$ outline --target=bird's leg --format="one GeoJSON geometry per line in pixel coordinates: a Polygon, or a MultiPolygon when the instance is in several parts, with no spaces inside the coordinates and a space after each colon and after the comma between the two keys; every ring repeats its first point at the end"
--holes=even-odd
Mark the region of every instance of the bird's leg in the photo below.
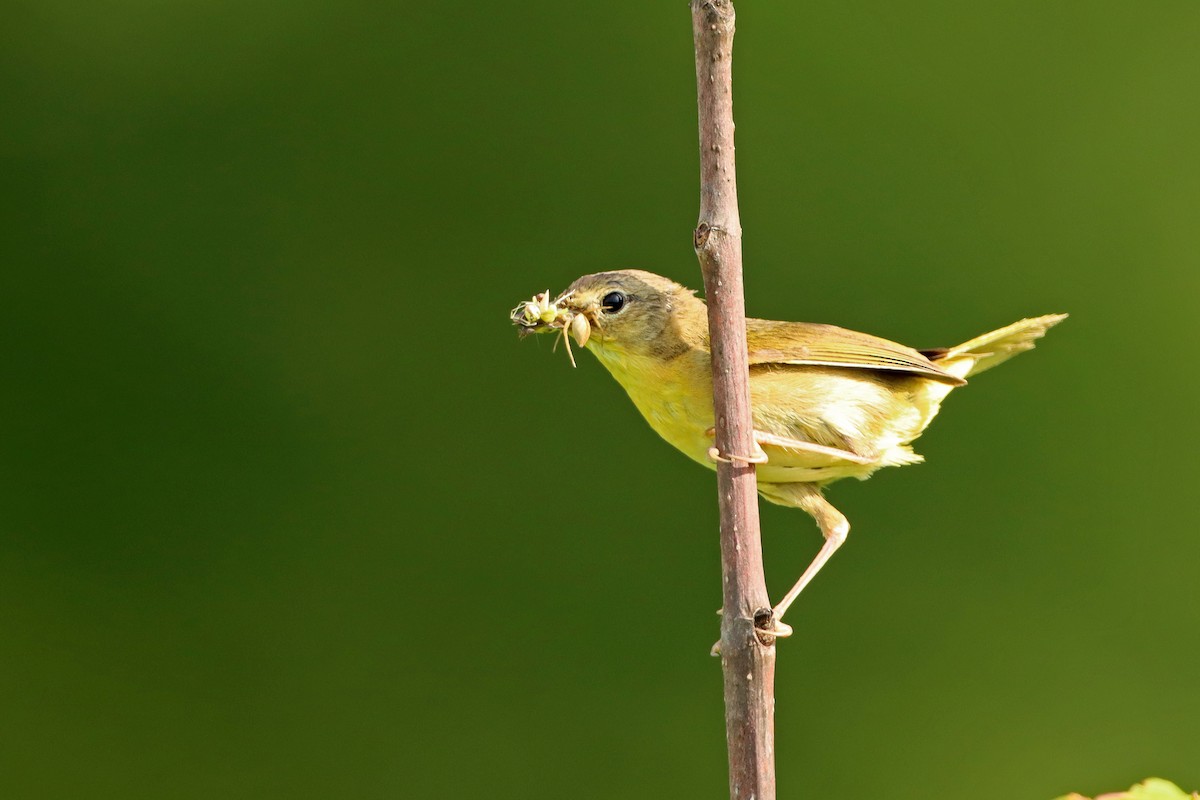
{"type": "MultiPolygon", "coordinates": [[[[717,448],[709,448],[708,455],[712,460],[728,462],[734,460],[746,463],[767,463],[768,458],[761,448],[762,445],[772,446],[786,450],[815,453],[858,464],[873,464],[877,460],[877,456],[865,456],[843,449],[777,435],[755,430],[753,433],[758,453],[751,457],[733,455],[722,456],[717,448]]],[[[715,437],[715,428],[708,428],[705,436],[715,437]]]]}
{"type": "Polygon", "coordinates": [[[830,456],[842,460],[860,464],[873,464],[878,458],[869,456],[862,456],[847,450],[763,432],[755,430],[753,435],[758,444],[772,446],[787,450],[809,452],[830,456]]]}
{"type": "Polygon", "coordinates": [[[773,622],[777,629],[776,636],[788,636],[792,631],[791,627],[781,623],[781,619],[793,602],[834,553],[846,540],[850,527],[846,518],[824,498],[817,487],[811,484],[778,484],[771,487],[771,499],[801,508],[814,517],[824,537],[824,542],[819,552],[792,588],[773,609],[773,622]],[[778,491],[786,487],[786,492],[778,491]]]}

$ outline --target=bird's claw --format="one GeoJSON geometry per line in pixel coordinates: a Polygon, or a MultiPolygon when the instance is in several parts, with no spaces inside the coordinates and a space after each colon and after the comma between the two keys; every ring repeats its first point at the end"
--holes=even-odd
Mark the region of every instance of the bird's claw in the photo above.
{"type": "Polygon", "coordinates": [[[717,447],[710,447],[707,452],[708,457],[714,462],[727,463],[757,464],[766,463],[768,460],[766,453],[756,445],[756,454],[752,456],[747,456],[735,454],[722,455],[720,451],[717,447]]]}
{"type": "Polygon", "coordinates": [[[786,638],[791,636],[794,632],[791,626],[776,620],[772,619],[769,628],[761,628],[757,629],[760,633],[778,638],[786,638]]]}
{"type": "MultiPolygon", "coordinates": [[[[755,625],[755,631],[759,638],[760,643],[767,644],[761,637],[767,636],[777,639],[790,637],[794,631],[791,626],[781,622],[772,615],[762,626],[755,625]]],[[[721,656],[721,641],[719,640],[710,648],[710,656],[717,657],[721,656]]],[[[722,614],[723,610],[719,610],[717,614],[722,614]]]]}

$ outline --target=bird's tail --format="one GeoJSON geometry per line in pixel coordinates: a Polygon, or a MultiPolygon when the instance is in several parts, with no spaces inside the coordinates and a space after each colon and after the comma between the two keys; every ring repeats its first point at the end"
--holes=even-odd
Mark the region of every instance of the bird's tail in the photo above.
{"type": "Polygon", "coordinates": [[[927,351],[926,355],[940,367],[962,379],[980,373],[1001,363],[1019,353],[1033,348],[1037,339],[1041,338],[1049,328],[1066,318],[1068,314],[1053,314],[1022,320],[1000,329],[984,334],[954,347],[935,351],[927,351]]]}

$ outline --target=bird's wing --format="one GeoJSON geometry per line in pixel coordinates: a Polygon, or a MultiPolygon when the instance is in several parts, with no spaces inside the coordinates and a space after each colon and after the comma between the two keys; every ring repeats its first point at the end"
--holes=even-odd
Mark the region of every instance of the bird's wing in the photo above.
{"type": "Polygon", "coordinates": [[[747,336],[750,365],[779,364],[829,366],[907,373],[954,385],[963,385],[965,381],[940,368],[916,350],[881,338],[825,324],[780,322],[755,319],[747,319],[747,336]]]}

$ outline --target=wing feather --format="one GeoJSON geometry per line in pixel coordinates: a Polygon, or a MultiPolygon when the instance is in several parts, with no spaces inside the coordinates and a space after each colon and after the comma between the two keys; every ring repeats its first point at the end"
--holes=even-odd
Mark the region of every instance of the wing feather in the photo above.
{"type": "Polygon", "coordinates": [[[751,365],[777,364],[830,366],[909,373],[952,385],[963,385],[964,380],[940,368],[916,350],[881,338],[825,324],[779,322],[755,319],[747,319],[749,359],[751,365]]]}

